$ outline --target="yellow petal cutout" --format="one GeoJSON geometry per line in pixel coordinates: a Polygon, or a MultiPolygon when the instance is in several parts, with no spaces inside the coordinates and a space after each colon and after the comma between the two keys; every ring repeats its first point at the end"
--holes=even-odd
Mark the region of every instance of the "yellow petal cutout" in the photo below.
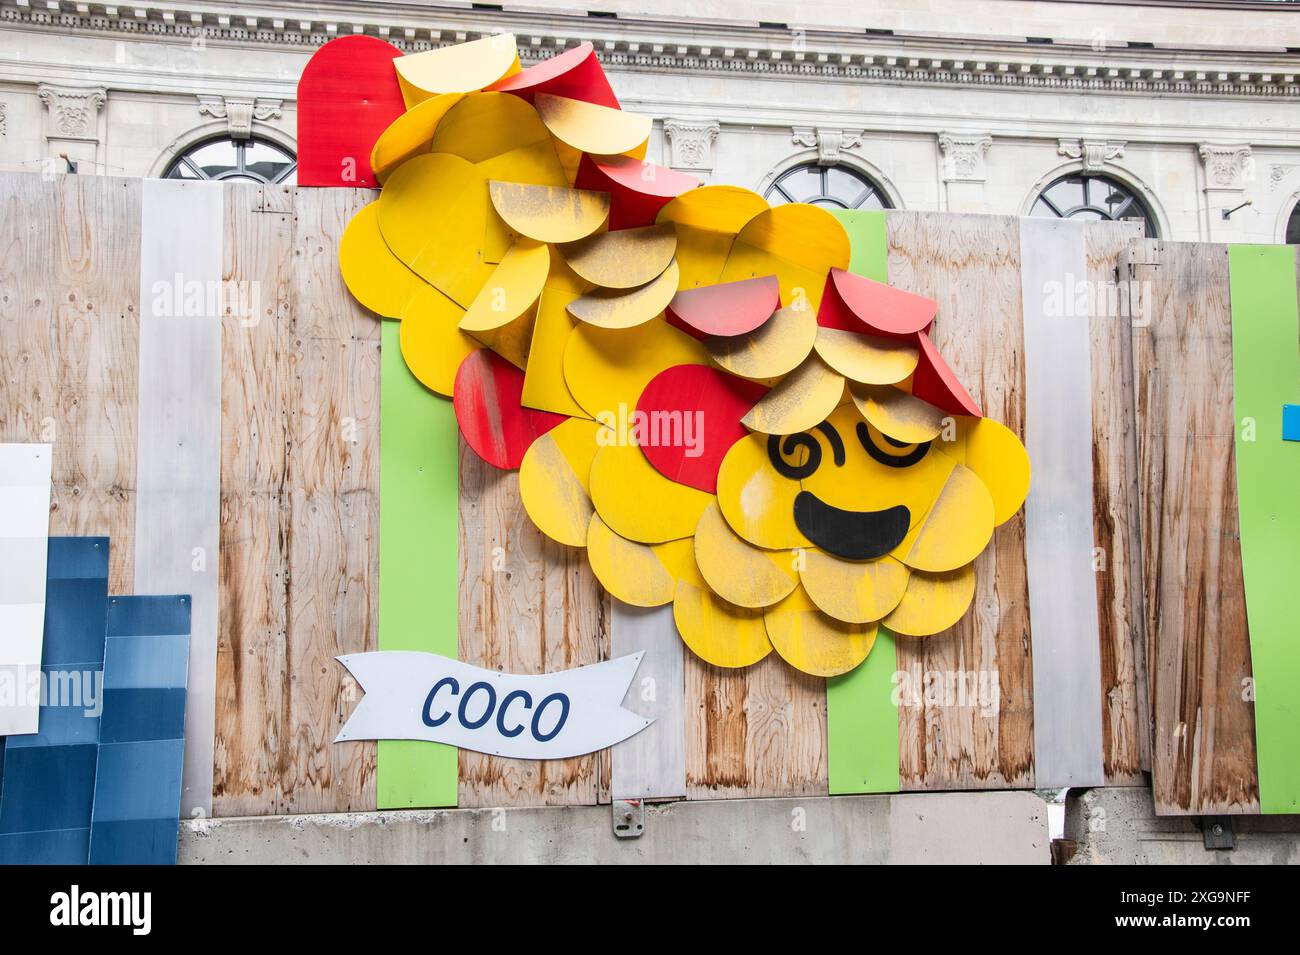
{"type": "Polygon", "coordinates": [[[662,274],[672,260],[676,245],[675,228],[670,223],[603,233],[565,245],[561,250],[567,264],[575,274],[595,285],[610,289],[629,289],[644,285],[662,274]]]}
{"type": "Polygon", "coordinates": [[[428,284],[395,256],[385,242],[379,228],[379,203],[373,202],[358,211],[346,227],[340,240],[339,252],[340,272],[351,294],[364,306],[382,317],[399,318],[411,299],[428,284]]]}
{"type": "Polygon", "coordinates": [[[407,160],[415,156],[433,151],[432,142],[436,129],[449,110],[462,100],[463,94],[449,93],[426,99],[397,117],[379,137],[372,148],[370,163],[378,181],[383,184],[391,172],[407,160]]]}
{"type": "Polygon", "coordinates": [[[993,500],[995,526],[1004,523],[1018,511],[1025,501],[1031,480],[1031,468],[1026,449],[1018,437],[1002,423],[991,419],[957,416],[956,420],[956,441],[943,444],[944,450],[977,474],[988,489],[993,500]]]}
{"type": "Polygon", "coordinates": [[[587,487],[591,463],[595,456],[598,425],[588,420],[574,418],[562,423],[533,442],[524,455],[519,471],[520,496],[526,511],[533,522],[544,534],[562,544],[579,547],[586,546],[594,510],[587,487]]]}
{"type": "Polygon", "coordinates": [[[737,536],[727,523],[716,503],[710,503],[696,527],[694,541],[696,564],[709,587],[726,601],[741,607],[760,608],[771,606],[789,595],[798,583],[791,552],[769,552],[755,548],[737,536]]]}
{"type": "Polygon", "coordinates": [[[734,668],[749,666],[763,659],[772,650],[761,612],[731,605],[708,590],[683,581],[677,584],[674,600],[674,619],[682,639],[695,654],[706,662],[719,667],[734,668]]]}
{"type": "Polygon", "coordinates": [[[701,515],[712,500],[712,496],[700,490],[673,482],[655,470],[638,446],[630,444],[609,444],[598,449],[591,468],[590,491],[597,513],[614,532],[630,540],[643,543],[659,543],[692,535],[701,515]]]}
{"type": "Polygon", "coordinates": [[[492,181],[488,185],[493,207],[511,229],[536,241],[560,243],[575,241],[593,233],[604,223],[609,211],[609,198],[607,194],[564,187],[492,181]]]}
{"type": "Polygon", "coordinates": [[[854,382],[878,385],[894,384],[903,381],[915,371],[919,358],[919,350],[915,345],[901,340],[865,335],[840,329],[820,327],[816,331],[815,350],[830,367],[854,382]]]}
{"type": "Polygon", "coordinates": [[[848,672],[863,662],[872,650],[878,631],[878,623],[851,624],[832,619],[819,611],[800,587],[780,604],[766,611],[764,618],[765,629],[773,646],[782,658],[797,669],[815,676],[830,677],[848,672]]]}
{"type": "Polygon", "coordinates": [[[800,484],[777,473],[771,465],[767,450],[767,437],[763,435],[749,435],[734,444],[725,456],[719,470],[717,486],[717,498],[720,511],[733,531],[745,540],[759,547],[776,550],[812,547],[811,543],[795,526],[792,515],[795,498],[800,491],[800,484]]]}
{"type": "Polygon", "coordinates": [[[897,387],[889,386],[850,384],[850,393],[862,416],[879,431],[898,441],[910,444],[923,443],[939,436],[949,414],[897,387]]]}
{"type": "Polygon", "coordinates": [[[556,138],[576,150],[596,155],[617,155],[634,150],[648,140],[652,125],[650,117],[579,100],[539,92],[534,99],[534,104],[542,121],[556,138]]]}
{"type": "Polygon", "coordinates": [[[818,608],[831,617],[847,623],[866,623],[880,620],[898,605],[906,589],[910,573],[902,563],[888,556],[868,562],[854,562],[838,559],[817,549],[808,549],[802,552],[801,582],[809,597],[818,608]]]}
{"type": "Polygon", "coordinates": [[[547,278],[550,266],[550,253],[546,245],[529,239],[518,239],[511,247],[494,270],[466,312],[460,323],[462,329],[469,332],[486,331],[500,328],[518,318],[537,302],[547,278]]]}
{"type": "Polygon", "coordinates": [[[459,330],[458,324],[463,312],[459,306],[432,286],[424,285],[403,311],[399,337],[399,344],[403,359],[414,376],[428,388],[449,398],[453,395],[456,372],[464,358],[478,349],[478,343],[459,330]]]}
{"type": "Polygon", "coordinates": [[[975,588],[975,574],[973,564],[952,571],[934,574],[918,572],[911,575],[907,590],[898,606],[883,620],[883,625],[896,633],[908,636],[927,636],[938,633],[952,626],[964,615],[972,600],[975,588]]]}
{"type": "Polygon", "coordinates": [[[994,505],[988,489],[976,474],[965,465],[955,464],[935,502],[905,553],[894,552],[904,563],[915,570],[934,572],[950,571],[974,560],[990,541],[994,525],[994,505]]]}
{"type": "Polygon", "coordinates": [[[704,345],[712,359],[723,369],[733,374],[750,379],[768,379],[787,374],[803,362],[812,349],[817,330],[816,316],[811,307],[788,306],[780,309],[755,330],[745,335],[712,337],[705,340],[704,345]]]}
{"type": "Polygon", "coordinates": [[[627,330],[610,330],[579,322],[568,337],[563,360],[564,379],[574,399],[592,417],[618,415],[620,404],[625,405],[629,414],[633,411],[646,384],[663,370],[678,364],[708,364],[707,356],[699,342],[669,325],[662,319],[658,318],[627,330]]]}
{"type": "Polygon", "coordinates": [[[467,42],[395,58],[394,62],[402,95],[408,109],[433,96],[444,93],[467,92],[480,90],[505,77],[521,71],[514,35],[502,33],[467,42]]]}
{"type": "Polygon", "coordinates": [[[643,607],[654,607],[666,604],[673,600],[676,582],[649,546],[622,538],[605,525],[598,514],[592,514],[590,521],[587,542],[587,552],[592,571],[608,593],[627,604],[643,607]]]}
{"type": "Polygon", "coordinates": [[[647,284],[629,291],[600,289],[572,301],[568,307],[570,313],[585,323],[607,329],[627,329],[644,324],[661,315],[678,290],[678,270],[675,262],[670,262],[662,274],[647,284]]]}
{"type": "Polygon", "coordinates": [[[843,396],[845,385],[843,377],[831,369],[815,355],[809,355],[802,364],[755,404],[741,422],[752,430],[768,434],[787,435],[807,430],[823,420],[836,408],[843,396]]]}

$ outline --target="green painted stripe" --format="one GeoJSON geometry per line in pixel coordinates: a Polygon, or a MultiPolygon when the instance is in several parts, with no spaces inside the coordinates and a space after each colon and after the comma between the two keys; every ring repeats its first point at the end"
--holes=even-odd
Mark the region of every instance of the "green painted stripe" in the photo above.
{"type": "MultiPolygon", "coordinates": [[[[899,713],[893,697],[897,661],[894,635],[880,627],[874,647],[864,663],[847,674],[827,680],[828,761],[829,793],[836,794],[875,792],[896,792],[900,790],[899,713]]],[[[888,281],[888,244],[884,212],[872,211],[833,211],[851,237],[850,271],[881,282],[888,281]]]]}
{"type": "Polygon", "coordinates": [[[1235,438],[1241,549],[1254,683],[1256,737],[1261,808],[1264,813],[1300,813],[1300,643],[1295,636],[1297,571],[1300,567],[1300,497],[1295,488],[1300,469],[1300,443],[1282,441],[1282,404],[1300,402],[1300,320],[1297,313],[1296,249],[1288,246],[1233,245],[1229,247],[1235,418],[1235,438]],[[1253,418],[1253,433],[1245,424],[1253,418]]]}
{"type": "MultiPolygon", "coordinates": [[[[459,434],[451,402],[426,390],[409,371],[400,352],[397,321],[382,322],[379,574],[379,650],[423,650],[454,658],[458,657],[458,505],[459,434]]],[[[421,741],[387,740],[378,742],[377,803],[379,809],[456,806],[458,799],[458,749],[449,745],[421,741]]]]}

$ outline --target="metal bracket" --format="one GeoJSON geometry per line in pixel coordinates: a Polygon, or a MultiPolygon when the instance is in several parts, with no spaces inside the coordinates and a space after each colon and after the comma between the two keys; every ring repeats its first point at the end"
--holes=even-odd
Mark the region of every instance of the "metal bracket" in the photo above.
{"type": "Polygon", "coordinates": [[[613,832],[616,837],[626,839],[639,838],[644,832],[644,807],[641,800],[612,800],[612,812],[613,832]]]}
{"type": "Polygon", "coordinates": [[[1235,836],[1231,817],[1225,816],[1203,816],[1200,821],[1203,835],[1204,846],[1205,850],[1235,849],[1235,836]]]}

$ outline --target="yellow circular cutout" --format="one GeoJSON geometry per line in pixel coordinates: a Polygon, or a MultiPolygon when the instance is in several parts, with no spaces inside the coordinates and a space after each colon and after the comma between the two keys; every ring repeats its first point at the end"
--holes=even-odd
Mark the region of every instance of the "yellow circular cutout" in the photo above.
{"type": "Polygon", "coordinates": [[[989,491],[977,475],[964,465],[956,464],[906,552],[897,556],[913,570],[933,572],[951,571],[974,560],[990,541],[994,525],[994,507],[989,491]]]}
{"type": "Polygon", "coordinates": [[[478,349],[478,344],[459,330],[458,323],[463,313],[459,306],[432,286],[424,285],[404,310],[399,335],[399,343],[403,358],[413,375],[428,388],[447,397],[453,396],[456,373],[463,359],[478,349]]]}
{"type": "Polygon", "coordinates": [[[809,355],[799,367],[792,372],[755,404],[742,420],[743,424],[752,430],[767,434],[786,435],[808,430],[831,414],[839,404],[845,389],[845,379],[829,367],[815,355],[809,355]]]}
{"type": "Polygon", "coordinates": [[[670,262],[662,274],[642,287],[630,291],[599,289],[573,300],[568,306],[568,312],[584,323],[607,329],[627,329],[644,324],[661,315],[678,290],[678,270],[675,262],[670,262]]]}
{"type": "Polygon", "coordinates": [[[749,435],[734,444],[725,456],[718,472],[717,495],[719,509],[730,527],[741,538],[756,546],[773,550],[812,547],[811,543],[797,528],[793,519],[794,500],[800,491],[800,484],[777,473],[771,465],[767,449],[768,438],[764,435],[749,435]]]}
{"type": "Polygon", "coordinates": [[[512,245],[467,310],[459,325],[465,331],[489,331],[506,325],[518,318],[536,303],[546,282],[550,266],[550,252],[545,244],[521,238],[512,245]]]}
{"type": "Polygon", "coordinates": [[[873,561],[861,562],[844,561],[814,548],[801,552],[800,580],[809,597],[819,609],[834,619],[847,623],[867,623],[880,620],[899,604],[907,587],[910,572],[902,563],[888,556],[873,561]]]}
{"type": "Polygon", "coordinates": [[[653,544],[691,536],[712,496],[700,490],[673,482],[655,470],[639,447],[633,444],[612,444],[598,448],[591,468],[590,491],[597,513],[614,532],[632,541],[653,544]]]}
{"type": "Polygon", "coordinates": [[[393,60],[404,101],[408,109],[433,96],[444,93],[463,93],[480,90],[505,77],[521,71],[513,34],[501,33],[476,40],[398,57],[393,60]]]}
{"type": "Polygon", "coordinates": [[[591,461],[594,457],[598,425],[584,419],[570,418],[534,441],[524,455],[519,471],[520,497],[525,509],[535,526],[553,540],[569,546],[586,547],[589,527],[595,511],[586,488],[591,461]]]}
{"type": "Polygon", "coordinates": [[[569,268],[583,280],[607,289],[629,289],[644,285],[662,274],[672,260],[676,245],[675,227],[668,224],[600,233],[564,246],[561,251],[569,268]]]}
{"type": "Polygon", "coordinates": [[[699,342],[658,318],[625,330],[610,330],[580,322],[568,335],[563,352],[563,376],[572,397],[586,413],[613,426],[619,423],[621,405],[625,416],[633,412],[646,384],[666,368],[681,364],[708,364],[707,356],[699,342]]]}
{"type": "Polygon", "coordinates": [[[674,619],[681,638],[696,656],[715,666],[726,668],[741,668],[759,662],[771,652],[772,645],[764,625],[762,612],[738,607],[727,603],[707,589],[682,581],[677,584],[674,600],[674,619]]]}
{"type": "Polygon", "coordinates": [[[580,100],[538,92],[534,99],[534,105],[543,123],[558,140],[579,151],[595,155],[615,155],[635,150],[648,139],[652,126],[652,118],[580,100]]]}
{"type": "Polygon", "coordinates": [[[864,418],[880,432],[896,440],[909,444],[915,444],[933,440],[942,432],[948,413],[892,385],[872,385],[850,384],[850,393],[856,406],[864,418]]]}
{"type": "Polygon", "coordinates": [[[390,173],[408,159],[432,151],[432,142],[436,129],[449,110],[462,100],[463,94],[449,93],[430,98],[409,109],[392,122],[376,141],[372,149],[370,160],[377,179],[382,185],[390,173]]]}
{"type": "Polygon", "coordinates": [[[373,202],[358,211],[346,227],[340,240],[339,253],[340,270],[345,283],[354,298],[371,311],[385,318],[399,318],[407,304],[426,284],[422,279],[393,254],[385,242],[379,228],[379,203],[373,202]]]}
{"type": "Polygon", "coordinates": [[[919,360],[919,350],[914,344],[904,341],[860,334],[839,329],[819,327],[816,334],[815,348],[819,356],[832,368],[854,382],[877,385],[890,385],[903,381],[915,371],[919,360]]]}
{"type": "Polygon", "coordinates": [[[993,498],[995,526],[1004,523],[1018,511],[1026,499],[1031,479],[1031,466],[1025,447],[1017,435],[1000,422],[991,419],[956,416],[956,441],[942,445],[946,451],[977,474],[993,498]]]}
{"type": "Polygon", "coordinates": [[[817,328],[815,312],[809,307],[788,306],[780,309],[755,330],[745,335],[712,337],[705,340],[704,345],[712,359],[723,369],[737,376],[753,379],[773,378],[787,374],[803,362],[813,347],[817,328]]]}

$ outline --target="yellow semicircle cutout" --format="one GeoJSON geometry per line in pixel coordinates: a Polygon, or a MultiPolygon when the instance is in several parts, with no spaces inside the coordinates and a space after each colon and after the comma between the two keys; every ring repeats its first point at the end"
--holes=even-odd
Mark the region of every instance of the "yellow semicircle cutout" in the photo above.
{"type": "Polygon", "coordinates": [[[695,531],[694,541],[695,557],[699,571],[710,588],[725,600],[738,606],[759,609],[773,605],[788,596],[798,584],[791,551],[772,552],[756,548],[736,535],[724,518],[717,504],[712,501],[702,515],[695,531]]]}
{"type": "Polygon", "coordinates": [[[407,110],[433,96],[444,93],[463,93],[480,90],[505,77],[521,71],[515,38],[510,34],[502,33],[471,41],[398,57],[393,60],[407,110]]]}
{"type": "Polygon", "coordinates": [[[578,276],[594,285],[609,289],[630,289],[645,285],[663,273],[672,260],[676,245],[675,228],[670,223],[597,234],[562,247],[561,251],[568,266],[578,276]]]}
{"type": "Polygon", "coordinates": [[[917,637],[934,635],[951,627],[966,613],[975,592],[975,574],[973,565],[967,565],[952,571],[934,574],[918,572],[911,575],[906,592],[899,604],[883,621],[883,625],[898,634],[917,637]]]}
{"type": "Polygon", "coordinates": [[[653,125],[650,117],[579,100],[539,92],[534,99],[534,105],[543,123],[557,139],[576,150],[595,155],[616,155],[634,150],[647,141],[653,125]]]}
{"type": "Polygon", "coordinates": [[[799,482],[782,476],[771,465],[768,457],[766,436],[751,434],[736,442],[725,455],[718,474],[717,495],[719,509],[733,531],[741,538],[756,546],[773,550],[813,547],[811,543],[798,529],[793,520],[794,501],[801,489],[799,482]]]}
{"type": "Polygon", "coordinates": [[[797,589],[790,597],[764,613],[765,629],[774,648],[787,663],[799,670],[814,676],[830,677],[849,672],[863,662],[872,650],[878,631],[878,623],[852,624],[832,619],[816,609],[801,589],[797,589]]]}
{"type": "Polygon", "coordinates": [[[370,162],[378,181],[383,184],[391,172],[407,160],[415,156],[433,151],[432,142],[436,129],[449,110],[461,101],[463,93],[447,93],[424,100],[395,119],[376,141],[371,153],[370,162]]]}
{"type": "Polygon", "coordinates": [[[706,185],[688,191],[668,202],[656,216],[659,223],[669,222],[695,228],[734,235],[756,216],[771,208],[756,192],[740,187],[726,185],[706,185]]]}
{"type": "Polygon", "coordinates": [[[460,323],[461,329],[471,332],[498,329],[517,319],[536,303],[546,282],[550,267],[550,253],[546,244],[520,238],[512,245],[467,310],[460,323]]]}
{"type": "Polygon", "coordinates": [[[767,321],[748,334],[736,336],[718,336],[705,339],[704,345],[710,356],[721,368],[738,376],[753,379],[770,379],[787,374],[799,365],[812,350],[817,329],[815,313],[810,307],[787,306],[776,311],[767,321]]]}
{"type": "Polygon", "coordinates": [[[807,430],[825,419],[838,405],[845,391],[845,379],[830,368],[816,355],[809,355],[804,362],[758,401],[742,420],[749,429],[767,434],[787,435],[807,430]]]}
{"type": "Polygon", "coordinates": [[[591,460],[594,456],[597,425],[584,419],[570,419],[535,440],[524,454],[519,471],[520,497],[525,509],[535,526],[553,540],[569,546],[586,547],[590,523],[595,512],[586,487],[591,460]],[[590,446],[590,454],[583,453],[586,446],[590,446]]]}
{"type": "Polygon", "coordinates": [[[849,384],[850,393],[859,411],[868,422],[884,435],[907,444],[914,444],[932,440],[942,433],[945,420],[949,417],[946,412],[894,386],[849,384]]]}
{"type": "Polygon", "coordinates": [[[741,229],[729,254],[720,281],[729,282],[775,274],[780,284],[782,305],[807,304],[815,310],[819,305],[828,273],[833,268],[848,268],[850,250],[848,236],[840,222],[825,209],[801,203],[788,203],[761,213],[752,219],[741,229]]]}
{"type": "Polygon", "coordinates": [[[404,310],[399,334],[399,344],[404,360],[414,376],[429,389],[448,397],[453,396],[456,373],[463,359],[478,349],[478,344],[457,328],[463,311],[456,303],[431,286],[425,284],[404,310]]]}
{"type": "Polygon", "coordinates": [[[824,613],[841,622],[863,624],[879,620],[896,607],[903,597],[910,574],[906,566],[888,555],[874,561],[856,562],[841,560],[816,549],[807,549],[802,553],[801,582],[810,599],[824,613]]]}
{"type": "Polygon", "coordinates": [[[903,381],[915,371],[919,360],[919,350],[915,345],[905,341],[865,335],[840,329],[820,327],[816,331],[815,348],[820,357],[832,368],[854,382],[877,385],[891,385],[903,381]]]}
{"type": "Polygon", "coordinates": [[[592,464],[590,476],[590,491],[597,513],[614,532],[632,541],[654,544],[691,536],[703,512],[712,500],[712,496],[695,488],[675,483],[662,475],[651,465],[640,448],[633,444],[609,444],[598,449],[592,464]]]}
{"type": "Polygon", "coordinates": [[[394,255],[385,242],[379,228],[379,203],[374,201],[357,212],[347,225],[340,240],[339,251],[340,270],[345,283],[354,298],[371,311],[385,318],[399,318],[409,302],[427,283],[394,255]]]}
{"type": "Polygon", "coordinates": [[[642,325],[661,315],[678,290],[678,270],[674,260],[667,267],[662,274],[645,285],[630,291],[600,289],[589,293],[569,303],[568,309],[571,314],[585,323],[607,329],[626,329],[642,325]]]}
{"type": "Polygon", "coordinates": [[[907,550],[898,558],[914,570],[933,572],[951,571],[974,560],[990,541],[994,525],[994,507],[992,497],[982,480],[965,465],[955,464],[938,496],[907,550]]]}
{"type": "Polygon", "coordinates": [[[762,612],[738,607],[727,603],[707,589],[682,581],[677,584],[674,600],[674,619],[681,638],[695,655],[711,665],[726,668],[740,668],[759,662],[771,652],[772,645],[763,622],[762,612]]]}
{"type": "Polygon", "coordinates": [[[587,542],[587,553],[593,573],[610,595],[627,604],[642,607],[658,607],[673,601],[676,581],[660,561],[650,546],[625,539],[615,533],[603,522],[598,514],[593,513],[590,520],[587,542]]]}
{"type": "Polygon", "coordinates": [[[564,187],[505,182],[494,180],[489,182],[489,192],[493,207],[509,227],[518,233],[540,242],[565,243],[584,238],[597,230],[608,217],[610,199],[607,194],[564,187]]]}
{"type": "Polygon", "coordinates": [[[993,500],[995,526],[1005,523],[1020,509],[1026,499],[1031,479],[1031,464],[1024,446],[1016,434],[1000,422],[989,418],[974,418],[959,415],[956,419],[957,440],[943,445],[945,451],[976,473],[989,491],[993,500]]]}

